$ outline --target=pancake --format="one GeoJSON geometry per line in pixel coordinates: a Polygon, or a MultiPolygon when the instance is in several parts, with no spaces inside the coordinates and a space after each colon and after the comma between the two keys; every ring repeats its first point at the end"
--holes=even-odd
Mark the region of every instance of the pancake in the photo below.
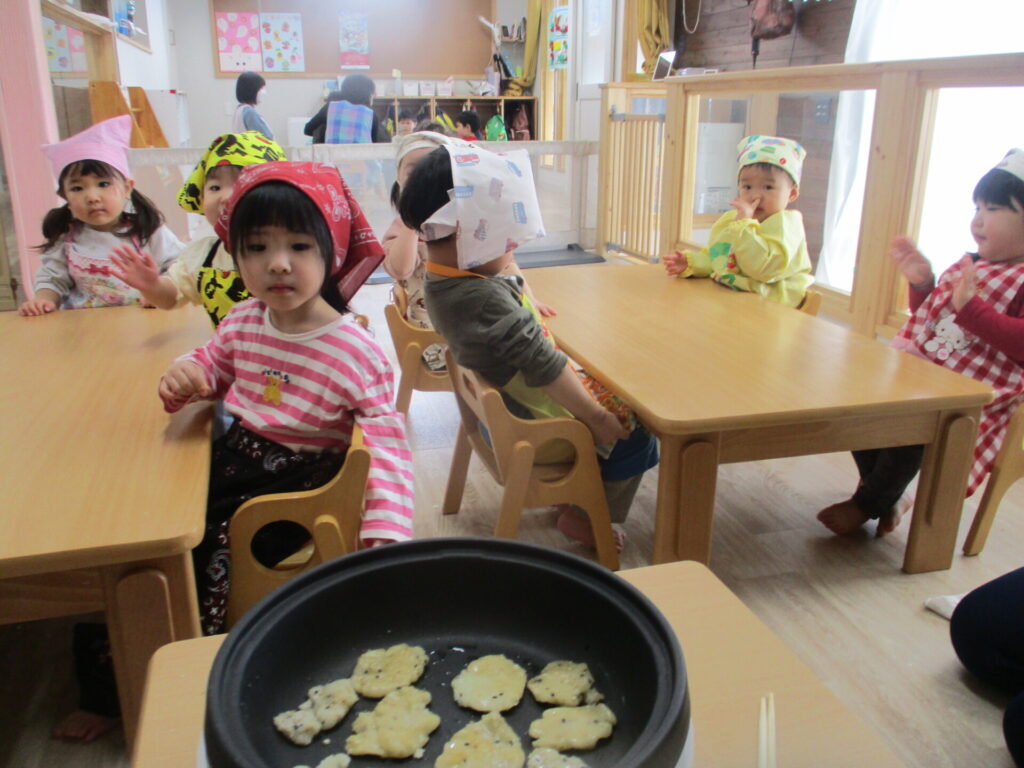
{"type": "Polygon", "coordinates": [[[373,755],[389,758],[420,757],[430,735],[440,724],[441,718],[427,708],[432,698],[428,692],[412,687],[404,687],[386,694],[372,711],[359,714],[353,725],[353,732],[346,742],[346,750],[349,755],[373,755]]]}
{"type": "Polygon", "coordinates": [[[532,722],[529,729],[529,734],[533,739],[533,748],[547,747],[557,750],[573,749],[577,750],[592,749],[599,740],[610,736],[617,721],[613,712],[604,703],[580,707],[554,707],[544,711],[541,718],[532,722]]]}
{"type": "Polygon", "coordinates": [[[434,764],[435,768],[522,768],[525,761],[525,755],[519,738],[499,713],[492,712],[484,715],[479,721],[471,723],[452,735],[434,764]]]}
{"type": "Polygon", "coordinates": [[[503,655],[488,655],[472,661],[452,680],[451,686],[456,702],[461,706],[483,712],[501,712],[515,707],[521,699],[525,688],[527,676],[523,668],[503,655]]]}
{"type": "Polygon", "coordinates": [[[421,647],[399,644],[386,649],[374,649],[364,652],[358,659],[351,679],[355,691],[360,695],[370,698],[380,698],[393,691],[416,683],[424,672],[428,659],[426,652],[421,647]]]}
{"type": "Polygon", "coordinates": [[[603,695],[594,688],[594,679],[586,663],[577,663],[565,660],[561,660],[548,663],[540,673],[526,684],[538,703],[572,707],[587,704],[594,704],[603,700],[603,695]]]}

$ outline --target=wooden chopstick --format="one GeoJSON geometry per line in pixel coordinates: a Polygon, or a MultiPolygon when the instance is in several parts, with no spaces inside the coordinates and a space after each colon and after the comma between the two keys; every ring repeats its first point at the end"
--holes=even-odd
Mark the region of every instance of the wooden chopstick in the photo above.
{"type": "Polygon", "coordinates": [[[760,705],[758,749],[758,768],[777,768],[776,749],[776,732],[774,698],[774,694],[770,692],[761,698],[760,705]]]}

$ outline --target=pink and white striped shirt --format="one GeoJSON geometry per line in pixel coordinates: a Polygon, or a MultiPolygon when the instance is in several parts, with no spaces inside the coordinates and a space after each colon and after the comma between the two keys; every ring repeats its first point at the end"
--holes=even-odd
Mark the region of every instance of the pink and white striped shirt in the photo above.
{"type": "Polygon", "coordinates": [[[317,452],[348,449],[354,424],[360,425],[371,459],[360,538],[367,539],[409,540],[412,536],[413,498],[412,458],[406,435],[403,416],[394,409],[392,369],[386,357],[369,332],[350,315],[318,329],[299,334],[284,334],[271,325],[266,306],[255,298],[238,304],[223,320],[211,342],[178,359],[191,361],[203,369],[214,391],[212,399],[223,399],[227,410],[252,432],[296,451],[317,452]]]}

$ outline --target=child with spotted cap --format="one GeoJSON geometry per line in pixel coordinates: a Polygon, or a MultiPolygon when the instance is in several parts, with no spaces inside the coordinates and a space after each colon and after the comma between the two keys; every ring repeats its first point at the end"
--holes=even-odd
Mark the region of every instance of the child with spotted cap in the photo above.
{"type": "MultiPolygon", "coordinates": [[[[1004,438],[1011,415],[1024,400],[1024,158],[1023,150],[1013,149],[978,181],[973,193],[975,212],[970,231],[978,246],[936,278],[930,264],[907,237],[895,237],[889,254],[909,284],[911,316],[892,342],[892,346],[992,386],[996,396],[983,408],[967,488],[967,496],[974,494],[990,471],[1004,438]]],[[[854,532],[871,519],[877,520],[876,537],[893,531],[910,502],[903,494],[919,470],[923,459],[923,445],[913,445],[853,452],[861,480],[851,498],[822,509],[816,517],[830,530],[839,535],[854,532]]]]}
{"type": "MultiPolygon", "coordinates": [[[[194,239],[162,277],[151,259],[131,248],[119,248],[112,257],[119,278],[140,292],[145,300],[161,309],[172,309],[187,303],[202,304],[215,328],[234,305],[250,296],[231,258],[216,235],[194,239]]],[[[216,224],[222,204],[230,197],[235,181],[245,166],[287,159],[281,147],[258,131],[223,134],[213,140],[179,191],[177,201],[186,212],[203,214],[212,227],[216,224]]]]}
{"type": "Polygon", "coordinates": [[[712,227],[707,248],[677,252],[663,256],[667,274],[685,277],[708,277],[735,290],[758,293],[773,301],[796,307],[803,303],[808,287],[814,282],[801,213],[786,209],[798,196],[802,166],[806,153],[803,147],[791,139],[759,135],[745,137],[738,145],[738,195],[730,204],[733,209],[723,214],[712,227]]]}

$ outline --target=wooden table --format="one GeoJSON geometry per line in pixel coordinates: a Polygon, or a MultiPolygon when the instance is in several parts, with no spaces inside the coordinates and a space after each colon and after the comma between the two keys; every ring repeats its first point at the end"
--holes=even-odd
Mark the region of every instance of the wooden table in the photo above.
{"type": "Polygon", "coordinates": [[[0,510],[0,623],[105,609],[126,732],[130,741],[134,732],[149,658],[164,643],[200,635],[190,550],[200,541],[204,525],[209,459],[209,406],[194,405],[169,418],[155,393],[159,377],[173,359],[210,338],[209,322],[198,308],[169,312],[123,307],[58,312],[42,317],[24,318],[12,313],[0,313],[0,355],[6,372],[0,381],[0,420],[5,438],[0,443],[0,510]]]}
{"type": "Polygon", "coordinates": [[[709,280],[669,279],[661,266],[588,265],[529,270],[528,280],[536,295],[560,313],[547,321],[561,348],[627,401],[662,443],[654,543],[655,563],[687,559],[709,562],[716,480],[718,464],[897,445],[926,444],[903,570],[912,573],[943,569],[951,565],[980,408],[993,397],[990,387],[827,322],[747,293],[733,292],[709,280]]]}
{"type": "MultiPolygon", "coordinates": [[[[885,768],[903,765],[882,741],[826,688],[820,680],[703,565],[687,561],[621,572],[620,576],[644,592],[661,610],[678,635],[687,665],[697,768],[744,766],[756,767],[759,705],[762,694],[774,692],[777,720],[778,764],[790,768],[865,768],[885,768]]],[[[152,659],[133,763],[134,768],[176,768],[194,764],[203,724],[207,677],[223,635],[171,644],[158,650],[152,659]]]]}

